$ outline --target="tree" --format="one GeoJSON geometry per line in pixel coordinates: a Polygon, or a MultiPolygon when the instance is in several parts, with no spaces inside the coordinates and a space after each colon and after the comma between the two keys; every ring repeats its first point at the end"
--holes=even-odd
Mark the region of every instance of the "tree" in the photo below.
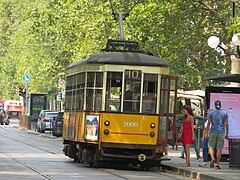
{"type": "Polygon", "coordinates": [[[134,0],[130,1],[124,0],[119,1],[115,0],[108,1],[90,0],[83,0],[79,1],[69,0],[37,0],[33,1],[29,0],[2,0],[0,3],[0,12],[1,16],[0,25],[0,65],[2,70],[0,73],[2,77],[0,81],[5,86],[1,89],[3,98],[17,98],[18,85],[23,84],[22,78],[26,73],[32,78],[28,85],[31,92],[48,92],[50,96],[55,96],[59,79],[64,78],[65,68],[71,63],[98,53],[103,49],[108,38],[119,39],[119,22],[115,20],[112,15],[112,11],[119,12],[130,12],[124,21],[123,26],[125,39],[139,41],[142,50],[146,52],[150,52],[168,62],[171,68],[171,74],[179,76],[179,88],[184,89],[193,89],[204,88],[210,82],[204,82],[203,77],[229,73],[230,69],[230,62],[229,57],[222,56],[207,46],[207,41],[208,37],[215,34],[221,36],[226,42],[230,42],[230,34],[234,32],[239,32],[239,17],[231,18],[232,3],[222,0],[217,1],[211,0],[144,0],[140,1],[134,0]]]}

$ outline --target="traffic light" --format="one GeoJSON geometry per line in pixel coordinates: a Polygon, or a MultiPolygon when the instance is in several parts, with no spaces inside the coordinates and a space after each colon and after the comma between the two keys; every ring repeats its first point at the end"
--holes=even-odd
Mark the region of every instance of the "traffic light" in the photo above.
{"type": "Polygon", "coordinates": [[[25,95],[25,91],[23,87],[19,87],[19,96],[20,96],[24,97],[25,95]]]}

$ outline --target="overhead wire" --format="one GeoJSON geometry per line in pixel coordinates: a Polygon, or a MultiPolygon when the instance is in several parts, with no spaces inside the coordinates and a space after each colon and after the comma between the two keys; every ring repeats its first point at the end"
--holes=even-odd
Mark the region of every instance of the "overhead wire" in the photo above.
{"type": "MultiPolygon", "coordinates": [[[[129,14],[133,9],[141,0],[139,0],[134,3],[134,4],[127,13],[124,14],[123,20],[125,20],[128,15],[129,17],[129,14]]],[[[113,5],[112,0],[109,0],[111,7],[113,16],[114,14],[115,16],[115,13],[113,5]]]]}
{"type": "Polygon", "coordinates": [[[109,0],[111,6],[112,12],[113,14],[114,12],[114,10],[113,5],[111,0],[109,0]]]}
{"type": "Polygon", "coordinates": [[[135,3],[125,15],[123,18],[124,19],[126,19],[127,16],[129,16],[129,14],[132,10],[140,1],[140,0],[136,1],[135,3]]]}

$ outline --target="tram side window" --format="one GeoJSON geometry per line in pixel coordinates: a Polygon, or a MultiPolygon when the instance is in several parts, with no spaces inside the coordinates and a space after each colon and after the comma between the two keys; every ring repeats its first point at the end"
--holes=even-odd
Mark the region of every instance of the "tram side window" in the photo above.
{"type": "Polygon", "coordinates": [[[121,97],[122,79],[122,73],[120,72],[108,72],[107,75],[107,80],[106,97],[106,102],[105,107],[106,111],[120,111],[121,109],[121,97]]]}
{"type": "Polygon", "coordinates": [[[175,105],[175,100],[176,96],[175,92],[177,84],[176,86],[176,80],[170,80],[170,90],[169,105],[169,111],[170,113],[174,113],[175,105]]]}
{"type": "Polygon", "coordinates": [[[72,91],[68,91],[66,92],[65,103],[65,108],[66,110],[70,110],[71,108],[71,103],[72,95],[72,91]]]}
{"type": "Polygon", "coordinates": [[[75,109],[74,110],[76,109],[76,104],[77,102],[76,97],[77,99],[76,95],[77,97],[77,92],[76,87],[77,83],[76,78],[77,80],[77,75],[75,75],[73,76],[72,87],[73,94],[72,97],[72,105],[71,109],[75,109]]]}
{"type": "Polygon", "coordinates": [[[67,76],[66,89],[67,90],[72,90],[73,80],[73,76],[69,76],[68,78],[67,76]]]}
{"type": "Polygon", "coordinates": [[[102,108],[102,98],[103,80],[103,73],[99,72],[88,72],[87,75],[87,83],[86,100],[86,110],[101,110],[102,108]]]}
{"type": "Polygon", "coordinates": [[[161,94],[160,109],[160,113],[167,113],[168,109],[168,98],[169,100],[168,91],[168,79],[162,78],[161,87],[161,94]]]}
{"type": "Polygon", "coordinates": [[[143,109],[142,112],[145,113],[156,113],[157,90],[157,84],[158,80],[157,78],[157,74],[144,74],[143,91],[143,106],[142,104],[143,109]]]}
{"type": "Polygon", "coordinates": [[[85,80],[85,73],[81,73],[77,75],[77,90],[76,101],[77,101],[76,105],[76,109],[81,110],[83,110],[84,100],[84,96],[85,80]]]}
{"type": "Polygon", "coordinates": [[[68,110],[74,109],[76,105],[76,75],[71,76],[67,77],[66,92],[65,105],[65,109],[68,110]]]}
{"type": "Polygon", "coordinates": [[[141,71],[135,70],[126,70],[125,73],[125,90],[124,94],[123,111],[126,112],[139,112],[140,110],[140,100],[141,82],[141,71]]]}

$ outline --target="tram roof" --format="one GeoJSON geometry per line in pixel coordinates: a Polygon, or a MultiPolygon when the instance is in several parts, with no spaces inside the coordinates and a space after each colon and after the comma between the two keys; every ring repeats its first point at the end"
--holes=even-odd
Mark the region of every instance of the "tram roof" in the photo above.
{"type": "Polygon", "coordinates": [[[114,52],[112,53],[107,53],[95,55],[90,57],[71,64],[66,68],[71,68],[77,66],[85,64],[107,64],[126,65],[134,65],[149,66],[153,66],[166,67],[170,66],[164,61],[160,59],[160,58],[145,54],[128,52],[114,52]]]}

